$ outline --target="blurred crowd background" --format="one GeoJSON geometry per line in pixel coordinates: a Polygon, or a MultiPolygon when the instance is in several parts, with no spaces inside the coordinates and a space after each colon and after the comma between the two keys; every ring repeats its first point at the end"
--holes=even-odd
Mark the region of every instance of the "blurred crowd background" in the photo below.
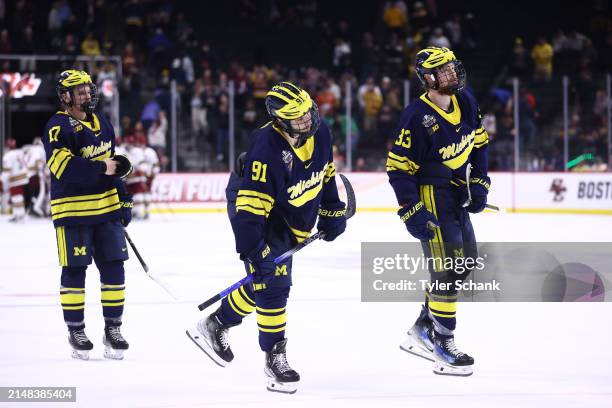
{"type": "MultiPolygon", "coordinates": [[[[103,97],[119,94],[117,128],[120,137],[144,137],[159,155],[162,171],[170,168],[172,128],[176,129],[178,171],[227,171],[231,112],[237,153],[247,148],[250,132],[268,121],[263,102],[268,87],[281,80],[295,81],[305,88],[318,103],[323,118],[333,129],[337,168],[346,166],[348,128],[351,134],[352,170],[384,172],[385,152],[394,138],[398,117],[406,102],[422,94],[414,72],[414,54],[427,45],[451,47],[467,68],[469,87],[478,97],[491,140],[491,170],[514,170],[514,141],[517,134],[520,142],[520,169],[537,171],[564,170],[563,78],[567,77],[569,158],[588,157],[582,169],[604,171],[609,168],[607,76],[611,67],[612,29],[609,1],[592,1],[563,5],[552,2],[481,2],[390,0],[385,1],[241,0],[223,2],[83,0],[0,0],[0,74],[33,73],[51,86],[58,72],[75,66],[90,70],[102,90],[103,97]],[[174,80],[178,94],[176,120],[171,124],[171,84],[174,80]],[[513,78],[518,79],[519,126],[515,126],[513,78]],[[24,56],[29,55],[60,55],[50,61],[24,56]]],[[[52,93],[42,101],[25,98],[11,100],[9,112],[13,112],[9,135],[24,145],[39,135],[55,103],[52,93]]],[[[102,100],[101,108],[111,115],[111,102],[102,100]]]]}

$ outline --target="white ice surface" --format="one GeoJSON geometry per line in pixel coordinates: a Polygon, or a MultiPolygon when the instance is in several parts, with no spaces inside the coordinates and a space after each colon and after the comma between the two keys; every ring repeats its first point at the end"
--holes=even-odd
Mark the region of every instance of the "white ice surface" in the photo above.
{"type": "MultiPolygon", "coordinates": [[[[288,358],[302,377],[297,394],[289,396],[266,392],[262,353],[259,349],[254,315],[231,331],[230,339],[236,358],[228,368],[217,367],[186,337],[185,330],[206,314],[198,311],[196,305],[243,276],[242,267],[234,253],[232,232],[224,214],[157,215],[147,222],[134,222],[128,230],[152,270],[180,299],[175,302],[144,274],[134,256],[126,265],[127,300],[122,331],[131,345],[124,361],[108,361],[102,358],[102,321],[99,297],[99,275],[94,266],[87,273],[86,331],[94,343],[91,361],[71,360],[58,295],[60,270],[57,265],[55,235],[50,222],[30,219],[24,225],[13,225],[0,216],[0,386],[77,386],[77,404],[60,405],[86,407],[337,407],[547,407],[612,407],[612,303],[460,303],[456,343],[476,358],[475,375],[465,378],[434,376],[431,364],[401,351],[398,346],[421,307],[416,303],[360,303],[360,241],[398,241],[410,239],[396,215],[389,213],[358,213],[349,223],[348,232],[333,243],[317,242],[294,257],[294,282],[288,306],[288,358]]],[[[604,216],[485,214],[472,217],[479,241],[611,241],[612,218],[604,216]]],[[[41,406],[21,402],[10,406],[41,406]]]]}

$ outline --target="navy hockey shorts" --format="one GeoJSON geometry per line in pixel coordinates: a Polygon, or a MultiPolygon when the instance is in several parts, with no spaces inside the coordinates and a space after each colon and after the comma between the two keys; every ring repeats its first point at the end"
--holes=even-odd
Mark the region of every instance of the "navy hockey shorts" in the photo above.
{"type": "Polygon", "coordinates": [[[116,261],[124,261],[128,259],[128,252],[122,225],[118,219],[104,223],[89,225],[62,226],[56,227],[56,234],[60,267],[78,267],[90,265],[92,262],[92,257],[101,262],[116,261]]]}

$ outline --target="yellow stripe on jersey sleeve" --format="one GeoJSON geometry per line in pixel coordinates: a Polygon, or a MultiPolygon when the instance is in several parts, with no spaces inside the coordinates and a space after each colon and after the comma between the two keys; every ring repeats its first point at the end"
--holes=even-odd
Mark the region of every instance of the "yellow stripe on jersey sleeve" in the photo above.
{"type": "Polygon", "coordinates": [[[236,211],[246,211],[258,215],[268,217],[274,203],[274,199],[267,194],[251,190],[239,190],[237,195],[236,206],[236,211]]]}
{"type": "Polygon", "coordinates": [[[483,128],[485,127],[482,127],[475,131],[475,136],[474,145],[476,148],[480,148],[484,146],[489,143],[489,137],[488,132],[483,128]]]}
{"type": "Polygon", "coordinates": [[[387,158],[386,167],[387,172],[392,171],[401,171],[413,175],[417,172],[420,166],[405,156],[401,156],[397,155],[390,151],[387,158]]]}
{"type": "Polygon", "coordinates": [[[54,149],[52,154],[47,164],[52,174],[59,180],[67,166],[72,157],[74,156],[71,151],[67,148],[63,148],[59,149],[54,149]]]}

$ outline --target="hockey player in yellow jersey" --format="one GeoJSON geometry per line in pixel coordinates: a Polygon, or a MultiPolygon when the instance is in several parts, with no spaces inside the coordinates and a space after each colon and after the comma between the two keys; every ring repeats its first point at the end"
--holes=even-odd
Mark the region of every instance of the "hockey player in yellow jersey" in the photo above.
{"type": "MultiPolygon", "coordinates": [[[[406,107],[401,116],[396,132],[396,140],[388,155],[387,171],[400,208],[398,214],[412,236],[420,240],[426,257],[436,259],[477,257],[476,242],[469,214],[481,212],[485,207],[490,186],[487,159],[488,135],[481,122],[481,115],[474,97],[466,88],[466,73],[462,64],[449,48],[427,47],[416,54],[416,72],[426,92],[406,107]]],[[[402,349],[435,362],[434,372],[438,374],[466,376],[472,374],[474,359],[456,347],[454,341],[454,332],[456,324],[457,292],[454,284],[446,285],[464,279],[468,274],[445,269],[439,261],[430,263],[430,278],[435,288],[451,287],[447,290],[428,290],[421,314],[401,345],[402,349]]]]}
{"type": "Polygon", "coordinates": [[[94,112],[98,98],[96,88],[88,74],[84,71],[66,70],[59,75],[56,90],[63,109],[52,116],[46,126],[43,137],[47,163],[51,174],[51,216],[55,227],[59,261],[62,268],[60,294],[64,318],[69,330],[69,342],[75,358],[87,359],[93,345],[84,332],[85,280],[86,269],[93,259],[100,272],[102,306],[105,323],[103,339],[106,358],[121,359],[128,346],[120,331],[124,301],[124,275],[123,262],[128,258],[123,229],[130,222],[132,201],[119,177],[128,174],[131,167],[126,158],[114,155],[115,136],[112,126],[106,118],[94,112]]]}

